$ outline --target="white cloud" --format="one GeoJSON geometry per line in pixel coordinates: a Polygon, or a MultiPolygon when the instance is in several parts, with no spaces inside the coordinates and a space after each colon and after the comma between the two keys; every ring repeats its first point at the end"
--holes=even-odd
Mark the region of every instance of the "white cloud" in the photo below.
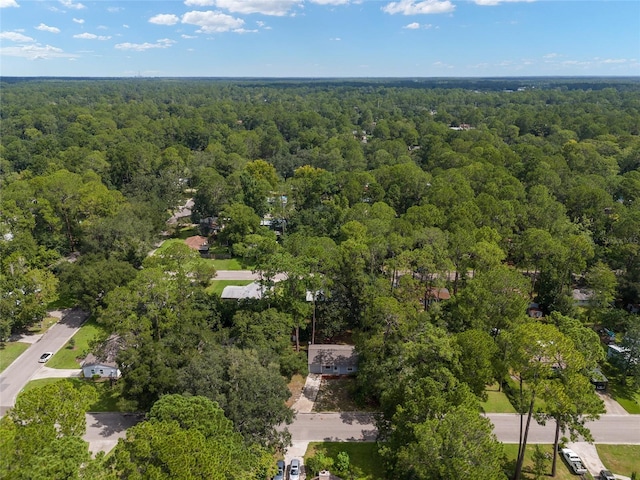
{"type": "Polygon", "coordinates": [[[424,0],[420,1],[410,0],[401,0],[397,2],[392,2],[381,8],[385,13],[392,14],[414,15],[421,14],[431,14],[446,13],[454,11],[455,7],[450,0],[424,0]]]}
{"type": "Polygon", "coordinates": [[[179,17],[173,14],[159,14],[150,18],[149,21],[151,23],[161,25],[165,25],[169,26],[174,25],[180,21],[179,17]]]}
{"type": "Polygon", "coordinates": [[[311,4],[312,3],[323,5],[344,5],[349,3],[349,0],[310,0],[311,4]]]}
{"type": "Polygon", "coordinates": [[[49,26],[43,23],[41,23],[36,27],[35,27],[37,30],[44,31],[52,33],[60,33],[60,29],[56,27],[49,26]]]}
{"type": "Polygon", "coordinates": [[[146,42],[142,44],[131,43],[127,42],[115,45],[116,49],[122,50],[145,51],[151,49],[164,48],[168,48],[177,42],[169,39],[161,39],[154,43],[150,43],[146,42]]]}
{"type": "Polygon", "coordinates": [[[19,7],[19,4],[14,0],[0,0],[0,8],[17,7],[19,7]]]}
{"type": "Polygon", "coordinates": [[[549,59],[556,58],[561,56],[560,54],[556,53],[550,53],[542,56],[544,57],[542,58],[549,59]]]}
{"type": "Polygon", "coordinates": [[[251,30],[250,30],[242,28],[238,28],[233,30],[234,33],[242,34],[247,33],[256,33],[259,31],[255,29],[251,30]]]}
{"type": "Polygon", "coordinates": [[[211,6],[215,5],[215,0],[184,0],[184,4],[188,6],[211,6]]]}
{"type": "Polygon", "coordinates": [[[220,12],[208,11],[192,11],[184,14],[182,18],[182,23],[196,25],[200,27],[199,32],[208,33],[225,32],[242,28],[245,22],[241,19],[224,14],[220,12]]]}
{"type": "Polygon", "coordinates": [[[502,3],[529,2],[532,2],[536,0],[473,0],[477,5],[484,6],[494,6],[498,5],[502,3]]]}
{"type": "Polygon", "coordinates": [[[59,2],[63,5],[68,8],[75,9],[83,9],[87,7],[81,3],[73,3],[73,0],[59,0],[59,2]]]}
{"type": "Polygon", "coordinates": [[[234,13],[247,14],[259,13],[264,15],[279,16],[287,15],[294,6],[301,4],[301,0],[215,0],[215,5],[219,8],[227,10],[234,13]]]}
{"type": "Polygon", "coordinates": [[[420,28],[420,24],[416,22],[414,22],[402,27],[405,29],[418,29],[420,28]]]}
{"type": "Polygon", "coordinates": [[[339,37],[333,37],[328,39],[331,41],[339,41],[343,40],[339,37]]]}
{"type": "Polygon", "coordinates": [[[182,34],[181,37],[181,38],[186,39],[193,39],[198,38],[197,36],[191,35],[182,34]]]}
{"type": "Polygon", "coordinates": [[[65,53],[62,49],[48,45],[43,46],[38,44],[31,45],[27,45],[16,47],[6,47],[0,48],[0,55],[5,56],[11,56],[25,58],[31,60],[46,60],[52,58],[72,58],[77,56],[77,55],[65,53]]]}
{"type": "Polygon", "coordinates": [[[84,24],[85,20],[83,19],[72,18],[73,22],[80,24],[84,24]]]}
{"type": "Polygon", "coordinates": [[[99,36],[91,33],[85,32],[85,33],[73,35],[73,38],[80,39],[87,39],[91,40],[95,39],[105,41],[103,40],[108,40],[112,37],[110,36],[99,36]]]}
{"type": "Polygon", "coordinates": [[[124,8],[120,7],[115,7],[111,6],[113,7],[108,7],[107,10],[110,13],[117,13],[124,10],[124,8]]]}
{"type": "Polygon", "coordinates": [[[34,39],[23,34],[18,32],[12,31],[14,32],[0,32],[0,39],[13,41],[16,42],[28,43],[29,42],[34,42],[34,39]]]}

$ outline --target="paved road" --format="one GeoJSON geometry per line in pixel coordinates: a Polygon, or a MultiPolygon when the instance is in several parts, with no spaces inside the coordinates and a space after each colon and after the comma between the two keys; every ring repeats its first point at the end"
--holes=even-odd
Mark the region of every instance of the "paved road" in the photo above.
{"type": "MultiPolygon", "coordinates": [[[[294,422],[289,428],[293,439],[297,441],[342,441],[375,440],[376,431],[372,415],[361,413],[314,413],[306,414],[298,413],[294,422]]],[[[611,444],[640,444],[640,415],[602,415],[600,420],[586,424],[591,431],[596,443],[611,444]]],[[[512,414],[487,414],[494,425],[494,431],[499,440],[506,443],[517,443],[519,432],[519,416],[512,414]]],[[[555,431],[555,425],[550,423],[543,427],[532,420],[529,436],[529,443],[553,443],[555,431]]]]}
{"type": "Polygon", "coordinates": [[[30,346],[25,352],[0,374],[0,416],[4,415],[7,409],[13,406],[18,394],[35,374],[41,370],[46,365],[37,362],[42,353],[47,351],[56,352],[68,342],[88,316],[86,312],[77,309],[65,310],[60,321],[53,326],[35,343],[30,346]]]}
{"type": "MultiPolygon", "coordinates": [[[[259,274],[254,273],[250,270],[217,270],[214,280],[240,280],[244,281],[259,280],[260,278],[259,274]]],[[[282,274],[277,274],[274,278],[275,281],[281,281],[286,277],[282,274]]]]}
{"type": "MultiPolygon", "coordinates": [[[[608,415],[602,415],[599,421],[589,422],[585,425],[590,429],[596,443],[609,444],[640,444],[640,415],[608,415]]],[[[519,427],[519,416],[514,414],[486,414],[494,425],[494,431],[499,440],[506,443],[518,443],[519,427]]],[[[549,423],[544,427],[532,420],[529,436],[528,443],[553,443],[555,431],[555,423],[549,423]]]]}

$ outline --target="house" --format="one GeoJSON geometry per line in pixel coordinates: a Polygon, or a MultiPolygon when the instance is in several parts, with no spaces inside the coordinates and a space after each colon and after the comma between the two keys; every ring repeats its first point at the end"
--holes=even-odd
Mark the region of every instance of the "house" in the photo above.
{"type": "Polygon", "coordinates": [[[116,357],[118,353],[122,348],[124,343],[121,337],[114,334],[109,337],[105,343],[100,346],[95,354],[93,353],[88,354],[83,363],[82,368],[83,374],[85,378],[93,378],[97,377],[115,379],[119,378],[121,373],[116,362],[116,357]]]}
{"type": "Polygon", "coordinates": [[[221,299],[230,300],[260,299],[263,297],[265,291],[265,287],[257,282],[253,282],[244,286],[227,286],[222,290],[221,299]]]}
{"type": "Polygon", "coordinates": [[[628,348],[615,344],[609,344],[607,351],[607,359],[614,361],[622,361],[626,360],[626,354],[629,350],[628,348]]]}
{"type": "Polygon", "coordinates": [[[311,344],[308,350],[308,369],[309,373],[330,375],[345,375],[357,372],[357,354],[354,346],[350,345],[324,344],[311,344]]]}
{"type": "Polygon", "coordinates": [[[531,303],[527,309],[527,313],[530,318],[542,318],[543,316],[543,312],[540,308],[538,303],[531,303]]]}
{"type": "Polygon", "coordinates": [[[640,313],[640,304],[635,304],[629,303],[627,306],[627,310],[631,313],[640,313]]]}
{"type": "Polygon", "coordinates": [[[446,288],[433,287],[429,287],[426,293],[426,297],[429,303],[436,302],[444,300],[449,300],[451,297],[449,290],[446,288]]]}
{"type": "Polygon", "coordinates": [[[582,307],[588,307],[591,299],[593,295],[593,292],[589,290],[574,289],[572,292],[572,296],[573,300],[575,306],[582,307]]]}

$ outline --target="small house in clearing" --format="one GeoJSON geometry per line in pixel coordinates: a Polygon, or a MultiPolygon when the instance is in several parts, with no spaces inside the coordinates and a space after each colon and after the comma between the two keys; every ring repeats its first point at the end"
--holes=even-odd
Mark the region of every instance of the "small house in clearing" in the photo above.
{"type": "Polygon", "coordinates": [[[120,377],[121,373],[116,362],[117,353],[121,350],[123,343],[122,338],[117,335],[112,335],[107,340],[98,350],[95,354],[93,353],[88,354],[84,361],[82,367],[84,378],[93,378],[97,376],[104,378],[116,379],[120,377]]]}
{"type": "Polygon", "coordinates": [[[224,288],[221,294],[221,299],[230,300],[234,300],[261,299],[264,295],[266,287],[257,282],[253,282],[243,286],[237,286],[229,285],[224,288]]]}
{"type": "Polygon", "coordinates": [[[355,351],[355,347],[351,345],[323,344],[311,344],[308,350],[308,367],[309,373],[329,375],[345,375],[355,373],[357,370],[358,359],[355,351]]]}

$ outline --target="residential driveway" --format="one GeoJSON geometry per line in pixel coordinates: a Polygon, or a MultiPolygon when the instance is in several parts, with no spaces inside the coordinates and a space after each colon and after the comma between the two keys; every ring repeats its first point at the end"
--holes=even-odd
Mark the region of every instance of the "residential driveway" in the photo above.
{"type": "Polygon", "coordinates": [[[629,415],[627,411],[615,400],[613,398],[610,394],[604,393],[596,392],[603,401],[605,405],[605,409],[607,414],[625,415],[629,415]]]}
{"type": "Polygon", "coordinates": [[[108,452],[114,448],[120,438],[126,438],[126,430],[143,420],[144,416],[139,414],[131,413],[104,412],[104,413],[86,413],[87,430],[83,438],[88,442],[90,451],[94,454],[101,451],[108,452]]]}
{"type": "Polygon", "coordinates": [[[302,394],[298,400],[291,407],[295,412],[304,413],[311,413],[320,388],[322,375],[318,374],[309,374],[306,379],[302,394]]]}
{"type": "Polygon", "coordinates": [[[88,317],[87,313],[78,309],[70,309],[62,312],[60,321],[54,325],[36,341],[0,374],[0,416],[5,414],[6,410],[15,405],[15,401],[18,394],[36,373],[44,369],[44,364],[37,362],[43,352],[56,352],[66,344],[88,317]]]}
{"type": "Polygon", "coordinates": [[[43,367],[43,368],[37,371],[31,378],[31,380],[41,379],[46,378],[67,378],[82,377],[82,369],[79,368],[75,369],[56,369],[47,367],[43,367]]]}

